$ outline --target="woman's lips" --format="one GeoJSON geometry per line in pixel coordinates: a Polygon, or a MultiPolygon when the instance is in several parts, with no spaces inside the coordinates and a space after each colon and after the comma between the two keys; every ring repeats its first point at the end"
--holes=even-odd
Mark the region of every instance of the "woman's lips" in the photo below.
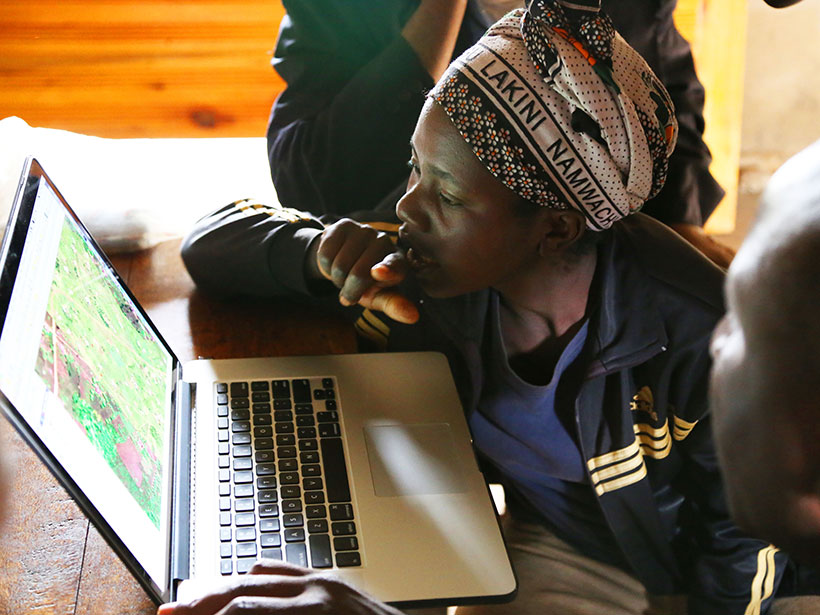
{"type": "Polygon", "coordinates": [[[407,249],[406,256],[411,268],[416,271],[418,271],[437,264],[434,260],[421,254],[414,248],[411,247],[407,249]]]}

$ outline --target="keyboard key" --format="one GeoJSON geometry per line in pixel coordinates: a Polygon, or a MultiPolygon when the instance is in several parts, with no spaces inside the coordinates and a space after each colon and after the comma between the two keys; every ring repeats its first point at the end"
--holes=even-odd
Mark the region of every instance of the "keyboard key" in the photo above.
{"type": "Polygon", "coordinates": [[[353,509],[351,504],[331,504],[329,507],[330,517],[332,521],[347,520],[351,520],[354,518],[353,513],[353,509]]]}
{"type": "Polygon", "coordinates": [[[217,407],[217,416],[220,417],[227,417],[229,413],[227,405],[220,405],[218,406],[217,407]]]}
{"type": "Polygon", "coordinates": [[[334,538],[333,542],[333,546],[336,551],[353,551],[358,550],[358,539],[354,536],[348,536],[344,537],[338,537],[334,538]]]}
{"type": "Polygon", "coordinates": [[[263,425],[259,426],[254,426],[253,432],[254,438],[269,438],[273,436],[273,428],[269,425],[263,425]]]}
{"type": "Polygon", "coordinates": [[[289,434],[295,432],[294,426],[292,422],[277,422],[274,426],[276,434],[289,434]]]}
{"type": "Polygon", "coordinates": [[[272,383],[272,387],[273,397],[277,399],[286,398],[290,398],[291,395],[290,390],[290,385],[289,381],[285,380],[274,380],[272,383]]]}
{"type": "Polygon", "coordinates": [[[232,531],[230,527],[220,527],[220,542],[228,542],[232,540],[232,531]]]}
{"type": "Polygon", "coordinates": [[[308,465],[303,465],[301,469],[303,477],[317,477],[321,476],[321,466],[313,464],[308,465]]]}
{"type": "Polygon", "coordinates": [[[230,483],[222,483],[220,484],[219,485],[219,496],[229,496],[231,493],[231,487],[230,483]]]}
{"type": "Polygon", "coordinates": [[[328,533],[328,522],[324,519],[312,519],[307,522],[307,528],[309,533],[328,533]]]}
{"type": "Polygon", "coordinates": [[[321,440],[321,452],[327,490],[327,498],[329,502],[349,502],[351,499],[342,442],[340,438],[327,438],[321,440]]]}
{"type": "Polygon", "coordinates": [[[259,463],[256,467],[256,471],[258,476],[262,476],[275,475],[276,471],[276,466],[272,463],[259,463]]]}
{"type": "Polygon", "coordinates": [[[227,442],[219,442],[218,445],[218,454],[222,455],[224,454],[228,454],[230,450],[227,442]]]}
{"type": "Polygon", "coordinates": [[[255,452],[255,459],[257,463],[263,463],[270,462],[274,461],[275,456],[273,450],[263,450],[255,452]]]}
{"type": "Polygon", "coordinates": [[[283,485],[281,489],[282,497],[284,499],[292,499],[301,497],[301,488],[297,485],[283,485]]]}
{"type": "Polygon", "coordinates": [[[332,567],[332,559],[328,534],[314,534],[309,537],[309,542],[312,568],[327,568],[332,567]]]}
{"type": "Polygon", "coordinates": [[[233,447],[233,455],[235,458],[240,457],[250,457],[252,453],[252,449],[250,445],[239,445],[233,447]]]}
{"type": "Polygon", "coordinates": [[[222,417],[217,419],[217,428],[220,430],[228,429],[229,425],[229,421],[227,417],[222,417]]]}
{"type": "Polygon", "coordinates": [[[361,566],[361,560],[359,552],[352,551],[354,552],[342,552],[336,554],[336,563],[338,567],[342,567],[361,566]]]}
{"type": "Polygon", "coordinates": [[[299,484],[299,474],[296,472],[284,472],[280,473],[279,477],[281,485],[288,485],[299,484]]]}
{"type": "Polygon", "coordinates": [[[241,527],[236,530],[236,538],[237,542],[241,542],[256,541],[256,529],[253,527],[241,527]]]}
{"type": "Polygon", "coordinates": [[[278,410],[280,411],[275,411],[273,416],[273,420],[277,422],[293,422],[293,413],[289,410],[278,410]]]}
{"type": "Polygon", "coordinates": [[[257,489],[274,489],[277,487],[276,476],[262,476],[257,479],[257,489]]]}
{"type": "Polygon", "coordinates": [[[321,491],[309,491],[305,493],[304,499],[306,505],[313,505],[322,504],[325,502],[324,493],[321,491]]]}
{"type": "Polygon", "coordinates": [[[322,387],[326,389],[330,389],[334,388],[335,384],[333,378],[327,377],[322,379],[322,387]]]}
{"type": "Polygon", "coordinates": [[[313,392],[313,396],[315,400],[323,400],[327,399],[326,392],[326,390],[322,389],[315,389],[313,392]]]}
{"type": "Polygon", "coordinates": [[[296,439],[294,434],[276,434],[276,446],[292,446],[296,444],[296,439]]]}
{"type": "Polygon", "coordinates": [[[253,497],[254,493],[254,487],[252,483],[250,484],[240,484],[234,486],[234,496],[237,498],[242,498],[253,497]]]}
{"type": "Polygon", "coordinates": [[[281,547],[281,536],[277,533],[270,533],[268,534],[261,534],[260,539],[260,547],[264,549],[267,548],[281,547]]]}
{"type": "Polygon", "coordinates": [[[228,543],[220,543],[220,558],[231,558],[233,554],[232,544],[228,543]]]}
{"type": "Polygon", "coordinates": [[[255,441],[254,445],[257,450],[273,450],[273,438],[260,438],[255,441]]]}
{"type": "Polygon", "coordinates": [[[234,382],[230,384],[230,393],[231,397],[247,397],[249,389],[247,382],[234,382]]]}
{"type": "Polygon", "coordinates": [[[322,423],[319,428],[319,434],[321,438],[330,437],[336,437],[340,436],[341,431],[338,423],[322,423]]]}
{"type": "Polygon", "coordinates": [[[308,478],[304,478],[302,485],[305,491],[314,491],[323,489],[323,482],[321,478],[315,477],[310,477],[308,478]]]}
{"type": "Polygon", "coordinates": [[[294,402],[298,404],[308,403],[311,401],[310,390],[310,382],[306,379],[297,379],[292,381],[292,389],[294,402]]]}
{"type": "Polygon", "coordinates": [[[237,513],[235,516],[235,525],[238,527],[251,526],[255,526],[255,514],[252,512],[247,512],[245,513],[237,513]]]}
{"type": "Polygon", "coordinates": [[[309,427],[315,425],[315,418],[311,415],[298,415],[296,418],[296,423],[297,427],[309,427]]]}
{"type": "Polygon", "coordinates": [[[231,526],[231,512],[221,512],[219,516],[219,520],[220,526],[231,526]]]}
{"type": "Polygon", "coordinates": [[[321,411],[316,413],[316,418],[319,423],[338,422],[338,412],[334,411],[321,411]]]}
{"type": "Polygon", "coordinates": [[[292,500],[284,500],[281,502],[281,506],[283,513],[294,513],[302,511],[302,504],[301,500],[290,499],[292,500]]]}
{"type": "Polygon", "coordinates": [[[316,438],[316,427],[298,427],[297,430],[297,437],[301,439],[304,438],[316,438]]]}
{"type": "Polygon", "coordinates": [[[331,531],[334,536],[341,536],[354,535],[356,532],[356,528],[355,524],[351,521],[344,521],[342,522],[336,522],[331,524],[331,531]]]}
{"type": "Polygon", "coordinates": [[[237,557],[255,557],[257,554],[257,548],[254,542],[248,543],[238,543],[236,546],[236,553],[237,557]]]}
{"type": "Polygon", "coordinates": [[[255,563],[255,557],[237,559],[236,567],[237,573],[242,574],[249,572],[255,563]]]}
{"type": "Polygon", "coordinates": [[[230,559],[222,559],[220,565],[221,575],[231,575],[233,571],[232,560],[230,559]]]}
{"type": "Polygon", "coordinates": [[[263,504],[258,507],[259,517],[277,517],[279,514],[279,509],[278,504],[263,504]]]}
{"type": "Polygon", "coordinates": [[[218,470],[218,478],[219,482],[228,482],[230,479],[230,471],[227,469],[222,469],[218,470]]]}
{"type": "Polygon", "coordinates": [[[289,410],[293,407],[292,403],[290,399],[274,399],[273,404],[273,408],[275,411],[282,410],[289,410]]]}
{"type": "Polygon", "coordinates": [[[267,490],[263,491],[259,491],[257,496],[260,503],[273,503],[277,501],[277,494],[276,490],[267,490]]]}
{"type": "Polygon", "coordinates": [[[278,468],[280,472],[292,472],[298,470],[298,461],[294,458],[289,458],[278,461],[278,468]]]}
{"type": "Polygon", "coordinates": [[[270,414],[271,410],[271,405],[268,403],[258,403],[252,405],[252,411],[254,415],[263,414],[270,414]]]}
{"type": "Polygon", "coordinates": [[[274,549],[262,549],[261,554],[262,557],[267,559],[282,560],[282,551],[279,547],[274,549]]]}
{"type": "Polygon", "coordinates": [[[251,401],[255,403],[259,403],[268,402],[270,399],[270,394],[266,391],[254,391],[251,395],[251,401]]]}
{"type": "Polygon", "coordinates": [[[299,454],[299,456],[301,463],[306,464],[319,464],[319,456],[318,452],[314,451],[304,451],[299,454]]]}
{"type": "Polygon", "coordinates": [[[304,567],[308,566],[306,546],[304,543],[293,543],[286,545],[286,560],[290,563],[304,567]]]}
{"type": "Polygon", "coordinates": [[[250,407],[250,400],[247,398],[232,398],[230,401],[230,405],[231,409],[241,409],[250,407]]]}
{"type": "Polygon", "coordinates": [[[268,414],[255,414],[252,418],[253,425],[258,426],[270,426],[272,423],[272,417],[268,414]]]}
{"type": "Polygon", "coordinates": [[[295,407],[295,411],[297,415],[313,415],[313,405],[310,403],[306,403],[302,404],[297,404],[295,407]]]}
{"type": "Polygon", "coordinates": [[[271,519],[261,519],[259,526],[260,532],[266,533],[269,532],[278,532],[280,528],[279,520],[275,518],[271,519]]]}
{"type": "Polygon", "coordinates": [[[286,542],[301,542],[305,541],[305,530],[302,528],[291,528],[284,531],[284,538],[286,542]]]}
{"type": "Polygon", "coordinates": [[[298,447],[300,451],[314,451],[318,450],[318,444],[317,440],[313,439],[307,439],[303,440],[298,440],[298,447]]]}
{"type": "Polygon", "coordinates": [[[231,501],[230,497],[219,497],[219,511],[231,511],[231,501]]]}
{"type": "Polygon", "coordinates": [[[235,409],[231,411],[230,417],[232,421],[246,421],[250,419],[250,409],[235,409]]]}
{"type": "Polygon", "coordinates": [[[235,459],[233,463],[233,470],[250,470],[253,466],[253,461],[249,458],[241,458],[239,459],[235,459]]]}
{"type": "Polygon", "coordinates": [[[253,498],[239,498],[234,501],[234,508],[235,512],[250,512],[254,510],[255,506],[255,502],[253,498]]]}
{"type": "Polygon", "coordinates": [[[231,438],[231,443],[234,445],[247,445],[251,444],[251,433],[234,433],[231,438]]]}
{"type": "Polygon", "coordinates": [[[282,446],[277,448],[277,455],[281,458],[295,458],[297,453],[296,447],[292,446],[282,446]]]}
{"type": "Polygon", "coordinates": [[[307,505],[305,510],[305,514],[308,519],[326,518],[327,514],[326,507],[323,505],[307,505]]]}
{"type": "Polygon", "coordinates": [[[242,471],[234,471],[234,484],[243,484],[252,483],[254,479],[252,470],[246,470],[242,471]]]}
{"type": "Polygon", "coordinates": [[[222,455],[218,456],[218,468],[222,469],[226,469],[230,467],[230,459],[228,455],[222,455]]]}
{"type": "Polygon", "coordinates": [[[289,514],[284,514],[282,518],[282,522],[284,527],[298,527],[304,525],[303,515],[300,513],[291,513],[289,514]]]}
{"type": "Polygon", "coordinates": [[[228,398],[227,394],[218,394],[217,397],[217,404],[222,405],[226,405],[228,402],[228,398]]]}
{"type": "Polygon", "coordinates": [[[236,421],[231,424],[231,430],[233,433],[250,432],[250,422],[244,421],[236,421]]]}
{"type": "Polygon", "coordinates": [[[329,399],[325,401],[325,409],[328,411],[333,411],[337,410],[337,403],[335,399],[329,399]]]}
{"type": "Polygon", "coordinates": [[[267,381],[252,381],[251,384],[251,392],[258,391],[269,391],[269,385],[267,381]]]}
{"type": "Polygon", "coordinates": [[[228,387],[227,383],[217,383],[216,386],[216,392],[222,394],[227,393],[228,391],[228,387]]]}

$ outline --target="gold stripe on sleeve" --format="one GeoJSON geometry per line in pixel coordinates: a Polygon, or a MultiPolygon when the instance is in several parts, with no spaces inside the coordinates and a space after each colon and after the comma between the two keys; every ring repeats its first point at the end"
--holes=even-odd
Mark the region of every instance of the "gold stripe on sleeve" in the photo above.
{"type": "Polygon", "coordinates": [[[379,348],[384,349],[387,345],[387,337],[382,333],[367,322],[362,314],[355,322],[354,327],[357,332],[365,338],[375,343],[379,348]]]}
{"type": "Polygon", "coordinates": [[[589,459],[587,463],[590,472],[595,472],[596,469],[609,464],[621,461],[628,458],[632,457],[635,453],[639,451],[639,444],[637,438],[633,443],[626,447],[600,456],[589,459]]]}
{"type": "Polygon", "coordinates": [[[387,338],[390,333],[390,327],[385,323],[369,309],[364,309],[362,315],[369,325],[376,329],[387,338]]]}
{"type": "Polygon", "coordinates": [[[643,462],[643,457],[639,455],[638,459],[640,460],[641,464],[638,470],[632,473],[622,477],[596,485],[596,493],[600,496],[607,492],[616,490],[638,482],[646,476],[647,472],[645,464],[643,462]]]}
{"type": "Polygon", "coordinates": [[[778,549],[771,544],[759,551],[757,560],[758,564],[757,571],[751,585],[750,601],[747,606],[744,615],[760,615],[762,602],[772,595],[774,587],[774,580],[776,572],[774,557],[778,549]]]}
{"type": "Polygon", "coordinates": [[[674,416],[673,436],[676,441],[681,441],[687,437],[698,421],[690,422],[684,420],[676,416],[674,416]]]}
{"type": "Polygon", "coordinates": [[[661,428],[653,428],[650,424],[640,423],[633,426],[635,433],[640,443],[642,453],[655,459],[662,459],[668,456],[671,451],[672,440],[669,432],[667,420],[661,428]]]}

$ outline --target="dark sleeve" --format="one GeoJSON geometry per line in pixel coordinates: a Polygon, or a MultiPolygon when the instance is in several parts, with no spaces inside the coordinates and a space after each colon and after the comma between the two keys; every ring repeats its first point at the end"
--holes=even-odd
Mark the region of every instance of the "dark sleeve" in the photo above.
{"type": "Polygon", "coordinates": [[[211,293],[223,295],[246,295],[279,296],[311,293],[313,289],[304,275],[305,255],[312,240],[322,233],[323,223],[310,215],[277,206],[270,206],[248,201],[239,201],[226,206],[199,220],[183,241],[181,251],[184,263],[196,285],[211,293]]]}
{"type": "Polygon", "coordinates": [[[434,84],[412,49],[399,32],[417,4],[411,0],[284,0],[287,14],[282,23],[272,64],[287,83],[287,87],[274,104],[268,128],[268,150],[272,176],[280,200],[283,204],[318,213],[341,213],[353,210],[371,209],[407,175],[405,164],[409,156],[409,140],[424,101],[424,92],[434,84]]]}
{"type": "Polygon", "coordinates": [[[687,499],[680,513],[681,535],[693,568],[688,576],[689,582],[688,613],[703,615],[742,615],[746,613],[766,613],[770,607],[788,562],[787,556],[766,542],[749,537],[739,530],[731,519],[713,441],[707,395],[710,362],[708,356],[708,335],[702,339],[692,343],[676,375],[676,381],[688,383],[675,395],[677,401],[675,415],[670,422],[675,445],[681,448],[685,461],[677,486],[687,499]]]}
{"type": "Polygon", "coordinates": [[[704,121],[703,117],[704,89],[697,77],[690,46],[677,30],[672,16],[677,0],[603,0],[603,7],[611,16],[619,32],[646,60],[667,88],[674,104],[679,127],[677,146],[669,160],[669,170],[665,186],[657,196],[647,202],[642,211],[667,224],[686,223],[702,226],[722,198],[724,192],[708,170],[712,155],[703,140],[704,121]]]}

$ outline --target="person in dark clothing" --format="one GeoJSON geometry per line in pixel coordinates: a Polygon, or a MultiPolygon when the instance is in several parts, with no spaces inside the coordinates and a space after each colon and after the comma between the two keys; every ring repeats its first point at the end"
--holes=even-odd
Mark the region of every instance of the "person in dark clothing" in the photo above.
{"type": "MultiPolygon", "coordinates": [[[[449,67],[428,97],[411,140],[410,181],[395,210],[402,225],[390,235],[377,227],[247,202],[232,204],[201,220],[182,245],[185,263],[199,287],[224,294],[306,295],[342,303],[364,337],[391,350],[439,350],[448,357],[480,456],[497,471],[511,498],[504,533],[521,583],[514,603],[461,609],[466,613],[675,613],[720,614],[777,612],[776,593],[789,560],[786,554],[739,531],[729,518],[711,435],[707,398],[709,336],[722,313],[722,272],[672,231],[636,210],[661,189],[678,130],[666,91],[639,56],[617,35],[606,17],[576,0],[571,3],[537,2],[528,10],[508,15],[449,67]]],[[[258,613],[301,608],[306,612],[391,613],[395,611],[326,575],[265,560],[248,577],[191,604],[165,607],[161,613],[205,614],[230,609],[258,613]]]]}
{"type": "MultiPolygon", "coordinates": [[[[386,0],[379,2],[324,0],[284,0],[286,11],[272,64],[288,84],[273,106],[268,129],[268,150],[272,177],[282,204],[315,213],[344,214],[360,210],[393,209],[406,184],[405,150],[426,94],[452,58],[474,43],[491,23],[492,0],[386,0]]],[[[672,18],[676,0],[603,0],[603,7],[613,20],[617,30],[644,58],[665,85],[673,101],[680,132],[664,189],[646,205],[643,211],[674,228],[721,266],[728,266],[733,252],[706,235],[701,228],[724,194],[709,172],[710,154],[702,139],[704,91],[696,75],[689,45],[678,33],[672,18]]]]}

